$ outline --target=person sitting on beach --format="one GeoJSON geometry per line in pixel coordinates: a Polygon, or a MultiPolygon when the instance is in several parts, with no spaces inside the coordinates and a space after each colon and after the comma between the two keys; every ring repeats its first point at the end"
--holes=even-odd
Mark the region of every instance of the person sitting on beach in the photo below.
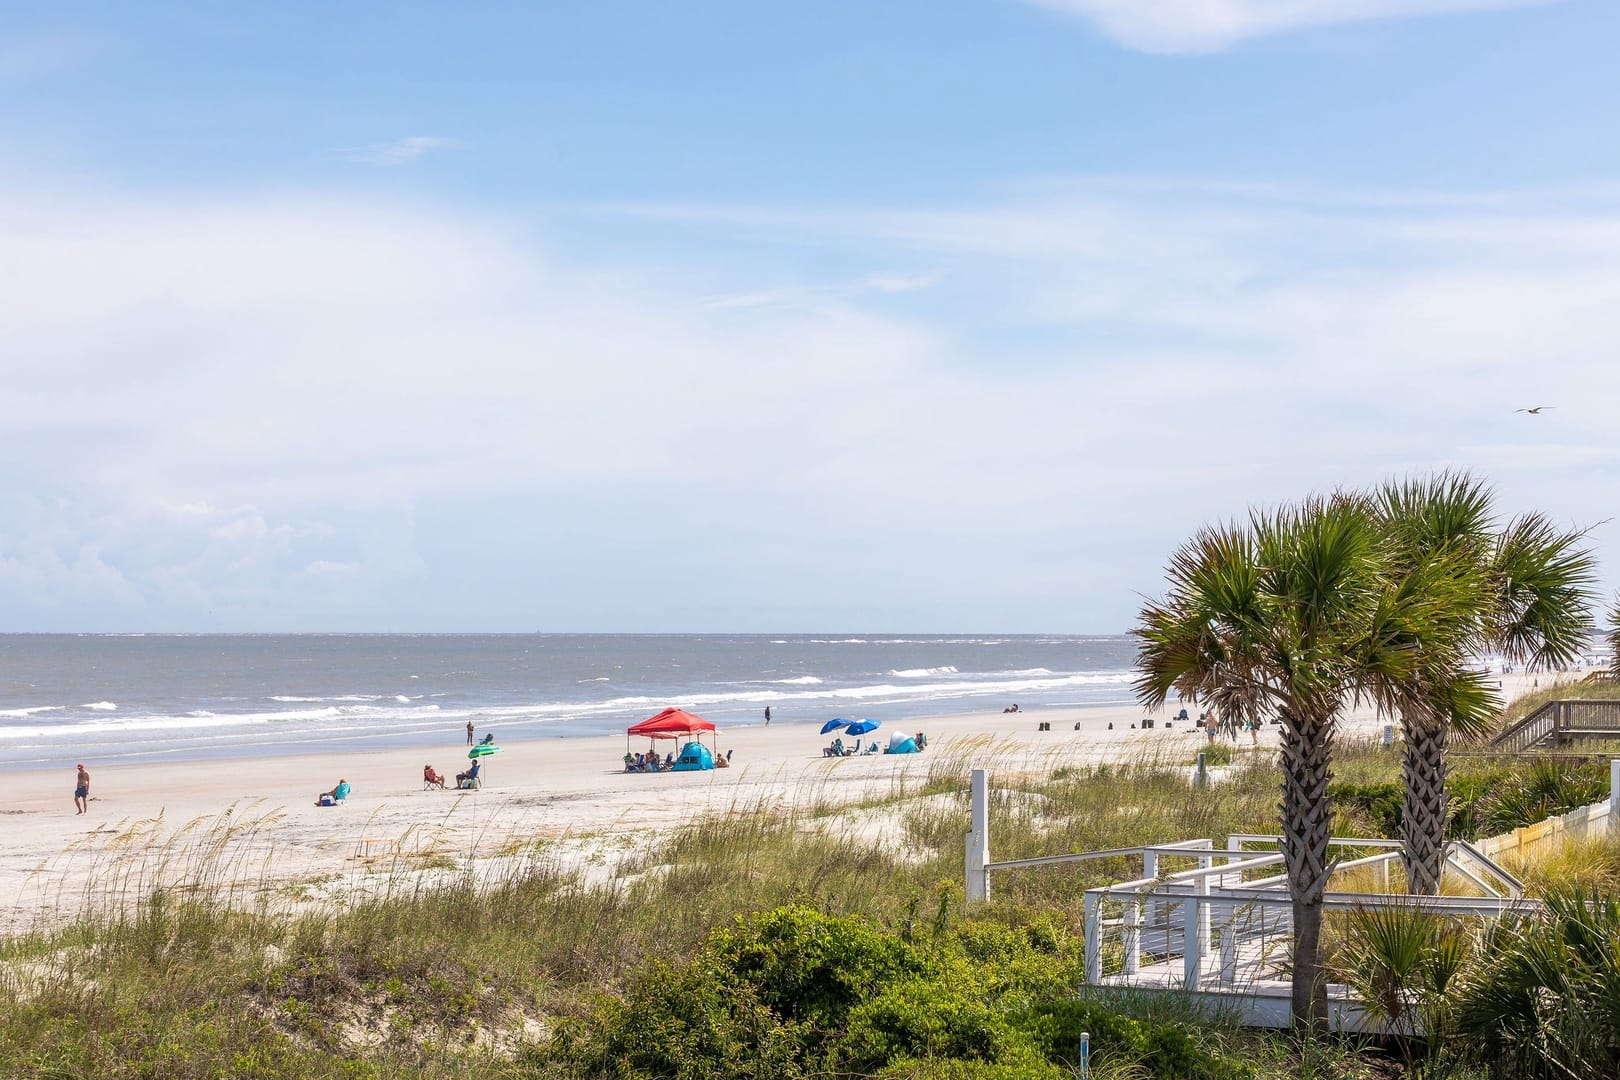
{"type": "Polygon", "coordinates": [[[431,785],[441,789],[445,788],[446,782],[444,777],[436,772],[431,765],[425,765],[424,768],[423,778],[426,785],[431,785]]]}
{"type": "Polygon", "coordinates": [[[1014,703],[1003,709],[1004,713],[1017,713],[1021,711],[1018,705],[1014,703]]]}
{"type": "Polygon", "coordinates": [[[918,731],[914,737],[919,750],[926,749],[928,741],[925,732],[918,731]]]}
{"type": "Polygon", "coordinates": [[[478,745],[493,745],[495,739],[493,732],[488,732],[478,745]]]}
{"type": "Polygon", "coordinates": [[[478,778],[481,763],[475,759],[469,769],[465,772],[456,774],[458,788],[467,788],[473,786],[478,778]]]}
{"type": "Polygon", "coordinates": [[[845,750],[841,737],[837,737],[825,752],[825,756],[844,756],[845,750]]]}
{"type": "Polygon", "coordinates": [[[639,771],[640,765],[636,758],[631,753],[627,752],[623,757],[624,771],[629,772],[639,771]]]}
{"type": "Polygon", "coordinates": [[[341,777],[336,786],[329,792],[321,793],[317,798],[315,805],[320,806],[331,806],[344,800],[352,789],[346,780],[341,777]]]}

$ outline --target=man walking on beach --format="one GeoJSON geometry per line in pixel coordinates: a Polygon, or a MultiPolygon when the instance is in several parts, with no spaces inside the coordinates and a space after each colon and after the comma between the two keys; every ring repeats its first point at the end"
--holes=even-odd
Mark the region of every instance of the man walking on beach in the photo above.
{"type": "Polygon", "coordinates": [[[87,805],[90,781],[90,776],[84,765],[80,763],[77,767],[76,787],[74,793],[74,802],[77,814],[87,814],[87,805]]]}
{"type": "Polygon", "coordinates": [[[467,743],[468,747],[474,745],[474,733],[475,729],[473,721],[469,720],[466,726],[467,743]]]}
{"type": "Polygon", "coordinates": [[[764,709],[764,721],[766,726],[769,725],[771,718],[771,708],[768,704],[764,709]]]}

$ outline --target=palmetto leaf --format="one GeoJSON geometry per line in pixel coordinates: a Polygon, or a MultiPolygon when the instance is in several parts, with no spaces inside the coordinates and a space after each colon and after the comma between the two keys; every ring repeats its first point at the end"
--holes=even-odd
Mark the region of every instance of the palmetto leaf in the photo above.
{"type": "Polygon", "coordinates": [[[1533,668],[1567,664],[1579,656],[1591,629],[1589,591],[1595,579],[1595,558],[1590,550],[1582,546],[1585,533],[1562,531],[1538,513],[1515,518],[1503,532],[1496,546],[1490,571],[1496,587],[1496,601],[1491,613],[1491,638],[1505,657],[1533,668]]]}

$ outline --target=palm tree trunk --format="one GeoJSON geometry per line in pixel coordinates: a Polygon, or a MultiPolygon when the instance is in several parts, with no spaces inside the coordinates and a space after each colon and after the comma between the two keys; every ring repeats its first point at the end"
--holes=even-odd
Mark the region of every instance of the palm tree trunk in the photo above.
{"type": "Polygon", "coordinates": [[[1403,807],[1401,833],[1409,893],[1415,895],[1438,895],[1443,870],[1444,836],[1447,818],[1446,765],[1447,725],[1442,721],[1427,717],[1403,717],[1406,743],[1403,765],[1403,807]]]}
{"type": "Polygon", "coordinates": [[[1331,718],[1296,717],[1284,709],[1280,716],[1283,732],[1281,757],[1284,775],[1282,808],[1283,852],[1291,893],[1294,936],[1291,1012],[1294,1028],[1318,1034],[1327,1033],[1327,988],[1320,952],[1323,900],[1331,870],[1328,854],[1333,816],[1327,790],[1334,726],[1331,718]]]}

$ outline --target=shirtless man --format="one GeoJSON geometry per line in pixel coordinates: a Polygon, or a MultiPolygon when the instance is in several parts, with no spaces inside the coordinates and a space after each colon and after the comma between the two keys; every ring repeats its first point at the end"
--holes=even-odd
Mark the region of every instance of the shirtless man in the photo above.
{"type": "Polygon", "coordinates": [[[90,775],[81,762],[77,767],[76,787],[74,793],[74,802],[77,814],[87,814],[87,804],[89,792],[90,775]]]}

